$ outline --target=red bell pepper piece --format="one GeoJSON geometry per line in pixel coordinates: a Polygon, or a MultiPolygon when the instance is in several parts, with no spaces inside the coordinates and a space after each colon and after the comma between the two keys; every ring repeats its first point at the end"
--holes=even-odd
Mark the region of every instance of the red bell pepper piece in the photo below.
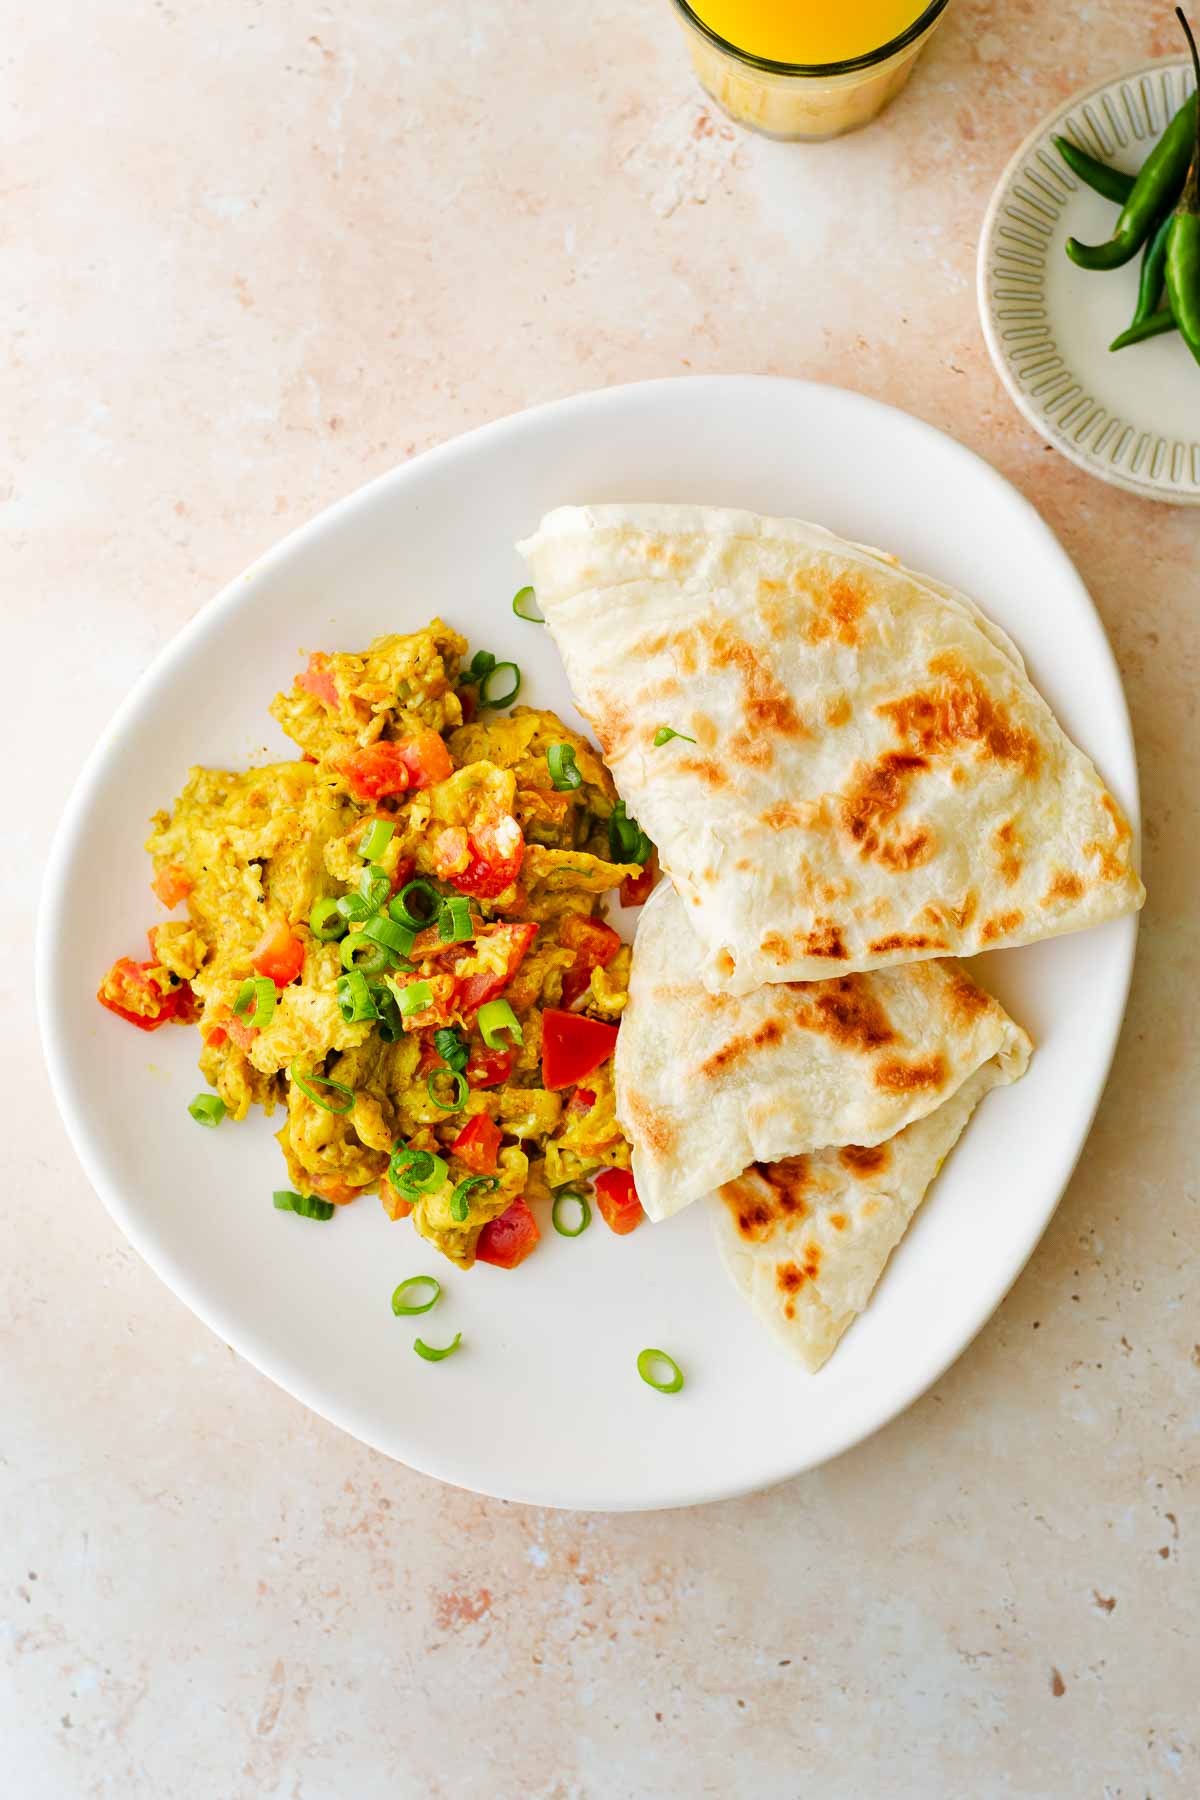
{"type": "Polygon", "coordinates": [[[450,1147],[451,1153],[474,1172],[483,1175],[494,1175],[497,1168],[497,1154],[502,1141],[502,1132],[486,1113],[480,1113],[469,1120],[450,1147]]]}
{"type": "MultiPolygon", "coordinates": [[[[514,924],[506,923],[480,933],[474,943],[488,942],[489,952],[498,944],[505,955],[503,967],[497,970],[487,970],[462,978],[457,989],[457,1006],[464,1014],[474,1011],[501,992],[513,978],[539,929],[537,923],[523,922],[514,924]]],[[[462,946],[468,956],[473,953],[473,945],[462,946]]]]}
{"type": "Polygon", "coordinates": [[[573,1086],[588,1076],[612,1055],[617,1039],[617,1027],[563,1010],[547,1009],[543,1014],[542,1071],[546,1088],[552,1090],[573,1086]]]}
{"type": "Polygon", "coordinates": [[[278,988],[282,988],[298,978],[302,971],[305,958],[305,948],[300,939],[293,935],[286,921],[280,919],[270,926],[252,953],[252,963],[257,972],[273,980],[278,988]]]}
{"type": "Polygon", "coordinates": [[[464,1071],[469,1087],[485,1089],[501,1085],[508,1079],[515,1061],[515,1049],[508,1048],[503,1050],[491,1051],[484,1049],[472,1053],[464,1071]]]}
{"type": "Polygon", "coordinates": [[[649,897],[657,882],[659,872],[656,853],[652,853],[639,875],[626,877],[620,885],[619,894],[621,904],[628,908],[642,905],[649,897]]]}
{"type": "Polygon", "coordinates": [[[144,1031],[152,1031],[179,1017],[181,1010],[189,1011],[195,1004],[189,984],[184,983],[164,992],[149,974],[156,964],[148,961],[140,964],[130,957],[118,959],[107,973],[97,992],[97,998],[108,1010],[144,1031]]]}
{"type": "Polygon", "coordinates": [[[561,942],[576,950],[575,961],[564,977],[562,995],[563,1006],[569,1008],[588,990],[593,968],[608,966],[620,949],[622,940],[614,929],[599,919],[570,915],[563,921],[560,931],[561,942]]]}
{"type": "Polygon", "coordinates": [[[593,1187],[598,1207],[607,1225],[617,1235],[626,1235],[636,1229],[645,1216],[630,1171],[611,1168],[601,1171],[594,1179],[593,1187]]]}
{"type": "Polygon", "coordinates": [[[533,1252],[541,1236],[535,1219],[523,1198],[516,1198],[501,1215],[485,1224],[480,1233],[475,1252],[477,1260],[507,1269],[513,1269],[533,1252]]]}

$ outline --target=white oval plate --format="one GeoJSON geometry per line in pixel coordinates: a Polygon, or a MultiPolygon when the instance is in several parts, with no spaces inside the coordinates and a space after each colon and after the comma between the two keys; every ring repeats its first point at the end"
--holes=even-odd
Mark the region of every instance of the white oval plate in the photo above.
{"type": "Polygon", "coordinates": [[[293,754],[266,715],[269,698],[295,676],[298,648],[361,646],[383,630],[417,628],[436,612],[526,671],[522,698],[573,714],[556,654],[544,630],[513,619],[509,599],[526,576],[512,545],[549,507],[575,500],[685,500],[799,515],[879,546],[972,594],[1020,643],[1044,692],[1136,818],[1135,760],[1120,682],[1102,629],[1072,565],[1036,513],[998,474],[953,441],[906,415],[847,391],[780,379],[704,378],[656,382],[581,396],[493,424],[402,467],[322,514],[237,578],[166,650],[130,695],[86,767],[55,840],[42,908],[37,977],[45,1048],[66,1127],[88,1173],[119,1225],[166,1282],[233,1347],[300,1399],[356,1436],[422,1471],[484,1493],[542,1504],[600,1509],[671,1507],[755,1489],[823,1461],[877,1429],[933,1381],[989,1317],[1042,1233],[1082,1146],[1105,1079],[1123,1011],[1135,940],[1134,920],[993,958],[984,974],[1039,1044],[1030,1075],[985,1102],[858,1324],[816,1379],[780,1357],[719,1268],[702,1208],[619,1240],[598,1221],[576,1242],[546,1230],[537,1254],[518,1270],[458,1272],[368,1198],[321,1226],[271,1209],[283,1169],[265,1118],[204,1132],[184,1110],[199,1086],[192,1033],[139,1034],[97,1007],[94,988],[113,957],[137,950],[155,913],[142,846],[149,812],[173,799],[191,763],[238,765],[265,754],[293,754]],[[688,1374],[682,1395],[663,1399],[638,1380],[634,1358],[648,1344],[671,1350],[688,1374]],[[398,1280],[436,1271],[446,1295],[433,1315],[397,1321],[388,1302],[398,1280]],[[415,1334],[441,1344],[462,1328],[464,1350],[436,1367],[412,1354],[415,1334]]]}
{"type": "Polygon", "coordinates": [[[1052,142],[1057,133],[1128,172],[1136,172],[1193,85],[1187,57],[1153,61],[1073,98],[1031,132],[1008,165],[989,203],[979,247],[977,278],[981,321],[992,360],[1020,411],[1041,435],[1085,470],[1129,491],[1174,504],[1200,504],[1200,369],[1176,332],[1111,354],[1107,346],[1129,323],[1136,304],[1141,257],[1113,272],[1080,270],[1065,254],[1067,237],[1097,242],[1110,236],[1119,209],[1077,181],[1052,142]]]}

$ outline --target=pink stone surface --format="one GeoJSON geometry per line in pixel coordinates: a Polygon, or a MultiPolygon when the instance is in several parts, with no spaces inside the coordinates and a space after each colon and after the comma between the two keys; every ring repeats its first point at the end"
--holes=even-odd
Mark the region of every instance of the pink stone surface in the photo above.
{"type": "Polygon", "coordinates": [[[1025,131],[1070,91],[1177,44],[1169,6],[958,0],[906,94],[866,133],[818,148],[775,145],[735,130],[703,103],[665,2],[296,5],[283,0],[13,4],[3,10],[2,228],[5,331],[0,566],[10,675],[4,719],[11,799],[0,890],[6,1027],[0,1047],[7,1147],[0,1301],[0,1791],[18,1797],[540,1800],[1010,1795],[1135,1800],[1199,1794],[1200,1313],[1196,1305],[1199,518],[1105,489],[1045,448],[1011,408],[984,354],[972,290],[976,235],[990,188],[1025,131]],[[488,418],[588,387],[687,370],[790,373],[860,387],[953,432],[1033,499],[1077,561],[1109,629],[1128,688],[1143,769],[1147,906],[1128,1024],[1092,1139],[1044,1244],[999,1314],[935,1391],[865,1447],[771,1494],[688,1513],[608,1518],[542,1513],[450,1492],[360,1447],[274,1389],[191,1317],[120,1239],[65,1146],[36,1049],[29,970],[39,862],[78,763],[145,662],[214,591],[276,537],[375,473],[488,418]]]}

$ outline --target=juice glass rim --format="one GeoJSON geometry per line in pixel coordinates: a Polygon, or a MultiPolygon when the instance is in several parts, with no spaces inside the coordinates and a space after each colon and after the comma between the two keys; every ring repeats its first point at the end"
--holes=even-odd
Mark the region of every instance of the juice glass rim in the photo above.
{"type": "Polygon", "coordinates": [[[687,22],[697,29],[711,44],[745,65],[758,71],[785,76],[814,77],[829,77],[865,70],[886,61],[910,45],[929,29],[945,9],[950,0],[932,0],[906,29],[879,48],[854,57],[825,63],[807,64],[778,61],[757,55],[730,42],[705,23],[686,0],[673,0],[673,4],[687,22]]]}

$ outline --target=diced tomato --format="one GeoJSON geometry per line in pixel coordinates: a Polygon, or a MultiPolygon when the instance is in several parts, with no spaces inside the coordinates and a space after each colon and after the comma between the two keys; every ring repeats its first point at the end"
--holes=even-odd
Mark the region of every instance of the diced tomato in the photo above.
{"type": "Polygon", "coordinates": [[[563,1005],[569,1009],[588,991],[593,968],[607,967],[620,950],[622,940],[614,929],[599,919],[568,915],[560,927],[561,942],[576,950],[575,961],[564,977],[562,995],[563,1005]]]}
{"type": "Polygon", "coordinates": [[[247,1025],[242,1021],[231,1015],[225,1022],[225,1030],[230,1040],[244,1052],[249,1052],[260,1032],[260,1028],[247,1025]]]}
{"type": "Polygon", "coordinates": [[[473,687],[468,686],[457,691],[461,706],[463,723],[468,725],[473,719],[477,709],[478,699],[477,690],[473,687]]]}
{"type": "Polygon", "coordinates": [[[627,1170],[611,1169],[602,1170],[595,1178],[593,1185],[598,1207],[607,1225],[617,1235],[626,1235],[634,1230],[645,1217],[632,1176],[627,1170]]]}
{"type": "Polygon", "coordinates": [[[176,1002],[175,1021],[181,1024],[196,1024],[201,1016],[203,1009],[189,982],[181,982],[173,992],[176,1002]]]}
{"type": "Polygon", "coordinates": [[[566,1108],[568,1114],[579,1116],[588,1113],[595,1104],[596,1098],[595,1092],[587,1088],[579,1087],[573,1095],[566,1108]]]}
{"type": "Polygon", "coordinates": [[[539,1241],[540,1233],[534,1216],[523,1198],[518,1198],[498,1217],[485,1224],[480,1233],[475,1252],[477,1260],[507,1269],[514,1268],[531,1254],[539,1241]]]}
{"type": "MultiPolygon", "coordinates": [[[[523,863],[525,845],[519,824],[511,814],[499,811],[494,817],[477,820],[466,834],[467,864],[461,868],[447,868],[445,876],[459,892],[489,899],[496,898],[516,881],[523,863]]],[[[461,848],[455,835],[453,862],[461,862],[461,848]]],[[[448,840],[452,834],[446,831],[441,837],[448,840]]],[[[442,843],[439,839],[438,852],[442,855],[442,843]]]]}
{"type": "Polygon", "coordinates": [[[413,1210],[413,1203],[402,1197],[385,1177],[380,1181],[380,1197],[383,1207],[389,1218],[395,1221],[409,1216],[413,1210]]]}
{"type": "Polygon", "coordinates": [[[340,703],[338,691],[333,676],[329,671],[329,658],[324,652],[314,652],[310,656],[307,670],[295,676],[295,685],[317,698],[331,711],[337,711],[340,703]]]}
{"type": "Polygon", "coordinates": [[[326,1201],[339,1206],[347,1204],[357,1198],[363,1191],[361,1187],[348,1185],[326,1177],[310,1177],[310,1184],[314,1192],[326,1201]]]}
{"type": "Polygon", "coordinates": [[[658,876],[657,854],[653,853],[638,876],[625,877],[620,886],[619,893],[621,904],[626,907],[634,907],[642,905],[649,897],[657,882],[658,876]]]}
{"type": "Polygon", "coordinates": [[[437,731],[425,730],[399,741],[396,746],[408,768],[410,788],[421,789],[449,779],[453,772],[453,764],[445,742],[437,731]]]}
{"type": "Polygon", "coordinates": [[[515,1049],[509,1048],[496,1051],[481,1050],[472,1053],[464,1072],[469,1085],[474,1088],[486,1089],[500,1085],[509,1078],[515,1059],[515,1049]]]}
{"type": "Polygon", "coordinates": [[[191,892],[193,884],[183,868],[177,864],[169,864],[159,871],[151,885],[152,889],[163,905],[169,909],[173,908],[191,892]]]}
{"type": "Polygon", "coordinates": [[[547,1009],[543,1014],[542,1068],[546,1089],[556,1090],[576,1085],[610,1057],[616,1045],[617,1027],[563,1010],[547,1009]]]}
{"type": "Polygon", "coordinates": [[[398,860],[391,878],[391,891],[393,896],[410,881],[416,866],[415,859],[411,857],[403,857],[398,860]]]}
{"type": "Polygon", "coordinates": [[[425,1076],[437,1069],[444,1066],[444,1061],[434,1046],[433,1041],[423,1041],[419,1060],[414,1072],[415,1076],[425,1076]]]}
{"type": "Polygon", "coordinates": [[[217,1047],[226,1042],[228,1038],[228,1031],[224,1025],[214,1025],[202,1030],[201,1035],[206,1046],[217,1047]]]}
{"type": "Polygon", "coordinates": [[[502,1140],[502,1132],[486,1113],[480,1113],[469,1120],[450,1147],[451,1153],[476,1173],[490,1176],[496,1172],[498,1151],[502,1140]]]}
{"type": "Polygon", "coordinates": [[[278,987],[282,988],[298,978],[302,971],[305,958],[305,945],[292,933],[286,921],[280,919],[270,926],[252,954],[252,963],[257,972],[272,979],[278,987]]]}
{"type": "MultiPolygon", "coordinates": [[[[476,945],[487,943],[487,955],[490,960],[495,948],[502,950],[504,959],[503,967],[474,973],[461,979],[458,986],[456,1004],[464,1014],[474,1011],[501,992],[509,983],[522,961],[539,928],[536,923],[501,924],[481,934],[473,941],[476,945]]],[[[473,946],[469,945],[465,948],[470,952],[473,946]]]]}
{"type": "Polygon", "coordinates": [[[452,772],[451,758],[444,742],[437,732],[428,729],[400,741],[380,740],[338,759],[335,765],[346,780],[355,798],[366,801],[377,800],[388,795],[426,787],[448,778],[452,772]]]}
{"type": "Polygon", "coordinates": [[[118,960],[108,972],[97,992],[97,998],[107,1009],[144,1031],[153,1031],[177,1017],[185,984],[164,992],[148,972],[158,965],[152,962],[137,963],[134,959],[126,957],[118,960]]]}

